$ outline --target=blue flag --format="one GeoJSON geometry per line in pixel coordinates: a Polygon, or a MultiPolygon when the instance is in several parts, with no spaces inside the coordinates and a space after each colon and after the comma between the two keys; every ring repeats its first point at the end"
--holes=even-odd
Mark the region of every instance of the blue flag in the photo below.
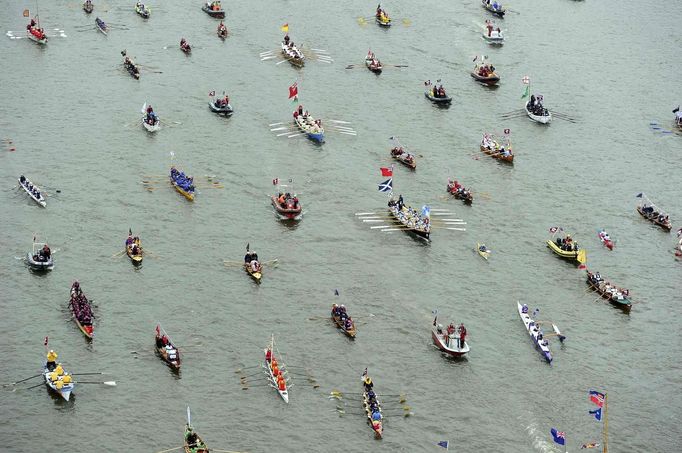
{"type": "Polygon", "coordinates": [[[600,408],[597,409],[588,411],[590,414],[594,416],[596,420],[600,421],[601,419],[602,413],[602,409],[600,408]]]}
{"type": "Polygon", "coordinates": [[[430,207],[426,205],[425,204],[422,208],[422,216],[425,217],[430,217],[430,207]]]}
{"type": "Polygon", "coordinates": [[[437,443],[437,445],[446,449],[447,451],[449,448],[449,441],[441,441],[437,443]]]}
{"type": "Polygon", "coordinates": [[[334,292],[335,295],[338,296],[339,296],[339,292],[338,289],[335,289],[334,292]]]}
{"type": "Polygon", "coordinates": [[[553,428],[551,428],[551,433],[553,437],[554,442],[560,445],[565,445],[565,432],[558,431],[557,429],[553,428]]]}
{"type": "Polygon", "coordinates": [[[378,185],[378,190],[381,192],[391,192],[392,190],[392,178],[389,179],[383,182],[378,185]]]}
{"type": "Polygon", "coordinates": [[[638,198],[642,198],[643,194],[644,193],[640,193],[635,196],[638,198]]]}

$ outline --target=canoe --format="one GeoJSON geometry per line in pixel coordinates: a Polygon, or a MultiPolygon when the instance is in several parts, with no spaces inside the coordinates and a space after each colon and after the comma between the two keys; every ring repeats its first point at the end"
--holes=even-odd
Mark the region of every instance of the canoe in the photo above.
{"type": "Polygon", "coordinates": [[[545,114],[541,115],[537,115],[531,112],[528,107],[529,102],[524,104],[524,109],[529,118],[534,121],[543,124],[548,124],[551,122],[552,118],[551,112],[545,109],[545,114]]]}
{"type": "Polygon", "coordinates": [[[202,10],[208,14],[210,16],[214,18],[224,19],[225,17],[225,10],[221,8],[220,10],[212,10],[210,6],[210,4],[205,4],[202,6],[202,10]]]}
{"type": "Polygon", "coordinates": [[[470,73],[472,78],[481,83],[487,85],[496,85],[500,81],[500,77],[493,71],[489,76],[484,76],[479,75],[475,70],[470,73]]]}
{"type": "Polygon", "coordinates": [[[98,18],[97,17],[95,21],[97,29],[106,36],[108,32],[108,28],[105,22],[98,18]]]}
{"type": "Polygon", "coordinates": [[[28,179],[21,175],[18,180],[21,188],[28,194],[30,198],[42,207],[46,207],[46,202],[42,192],[37,186],[31,183],[28,179]],[[33,193],[32,188],[37,192],[33,193]]]}
{"type": "Polygon", "coordinates": [[[379,61],[378,64],[373,64],[373,60],[371,59],[366,58],[365,60],[365,64],[368,69],[372,72],[378,75],[381,74],[383,67],[382,65],[379,61]]]}
{"type": "Polygon", "coordinates": [[[41,249],[47,244],[34,242],[32,248],[32,252],[27,253],[26,261],[28,265],[32,270],[37,271],[46,271],[54,269],[54,264],[53,257],[51,253],[47,260],[41,259],[41,249]]]}
{"type": "Polygon", "coordinates": [[[539,333],[542,333],[541,328],[537,325],[535,320],[527,313],[523,313],[523,307],[521,303],[517,302],[517,309],[523,323],[528,333],[536,348],[548,363],[552,363],[552,356],[549,347],[549,343],[547,339],[539,339],[539,333]]]}
{"type": "Polygon", "coordinates": [[[609,249],[609,250],[613,250],[614,245],[615,245],[608,235],[605,230],[602,230],[598,232],[598,236],[603,245],[609,249]]]}
{"type": "Polygon", "coordinates": [[[284,58],[290,62],[294,66],[299,67],[303,67],[305,63],[305,57],[303,53],[295,46],[289,47],[283,42],[281,42],[281,52],[284,58]]]}
{"type": "MultiPolygon", "coordinates": [[[[381,439],[383,435],[383,424],[381,419],[376,421],[372,420],[372,413],[370,407],[368,393],[364,388],[363,384],[363,399],[362,403],[368,420],[368,423],[373,430],[375,434],[375,439],[381,439]]],[[[378,399],[375,394],[376,401],[379,411],[379,413],[383,415],[381,409],[380,403],[378,399]]]]}
{"type": "MultiPolygon", "coordinates": [[[[409,211],[410,207],[406,205],[403,206],[401,211],[398,210],[398,205],[395,200],[391,199],[388,204],[389,212],[395,220],[403,226],[403,230],[411,233],[430,242],[430,223],[427,222],[421,225],[416,225],[414,216],[409,217],[406,215],[409,211]]],[[[419,212],[417,211],[417,220],[423,220],[419,212]]]]}
{"type": "Polygon", "coordinates": [[[471,350],[465,339],[463,346],[460,347],[457,331],[449,335],[442,325],[436,324],[436,320],[434,320],[434,324],[431,329],[432,331],[432,339],[435,346],[442,351],[454,357],[461,357],[467,354],[471,350]]]}
{"type": "Polygon", "coordinates": [[[230,115],[234,112],[232,107],[229,103],[225,106],[217,107],[214,101],[209,101],[208,104],[211,111],[215,113],[225,115],[225,116],[230,115]]]}
{"type": "Polygon", "coordinates": [[[629,290],[616,287],[605,281],[601,275],[587,271],[586,276],[586,281],[589,286],[602,297],[608,300],[613,305],[627,313],[631,312],[632,304],[628,297],[629,295],[629,290]]]}
{"type": "Polygon", "coordinates": [[[165,331],[158,324],[155,336],[155,347],[156,351],[159,355],[172,369],[177,371],[180,370],[181,364],[181,357],[179,351],[165,331]],[[165,335],[167,342],[164,346],[162,339],[165,335]]]}
{"type": "Polygon", "coordinates": [[[425,97],[431,101],[437,104],[442,105],[450,104],[452,100],[453,99],[449,96],[441,97],[434,97],[431,92],[433,90],[426,90],[425,93],[425,97]]]}
{"type": "Polygon", "coordinates": [[[468,190],[462,187],[463,191],[455,190],[453,183],[447,185],[447,190],[450,194],[454,196],[454,198],[462,200],[466,204],[472,205],[473,200],[473,196],[470,190],[468,190]]]}
{"type": "Polygon", "coordinates": [[[504,154],[496,148],[494,149],[490,147],[484,145],[480,145],[480,150],[484,153],[496,159],[513,164],[514,156],[510,147],[506,150],[510,153],[508,154],[504,154]]]}
{"type": "Polygon", "coordinates": [[[339,316],[335,315],[332,310],[331,317],[338,328],[343,331],[345,335],[352,339],[355,339],[357,330],[354,321],[351,329],[346,329],[345,325],[345,321],[339,316]]]}
{"type": "Polygon", "coordinates": [[[486,244],[477,243],[476,248],[477,253],[487,261],[491,254],[490,248],[489,250],[485,245],[486,244]],[[483,251],[482,249],[483,246],[483,251]]]}
{"type": "MultiPolygon", "coordinates": [[[[270,384],[276,389],[278,393],[285,402],[288,403],[288,384],[285,377],[285,386],[284,390],[280,390],[277,384],[277,380],[274,375],[271,365],[271,361],[267,361],[267,351],[270,350],[271,352],[271,358],[277,360],[275,356],[274,340],[274,336],[273,334],[269,347],[264,350],[265,356],[264,362],[264,366],[266,370],[267,378],[270,384]]],[[[278,362],[278,367],[281,373],[286,372],[286,368],[284,364],[278,362]]]]}
{"type": "Polygon", "coordinates": [[[139,3],[135,5],[135,9],[136,13],[145,19],[148,19],[150,16],[150,9],[144,5],[143,4],[141,8],[139,3]]]}
{"type": "Polygon", "coordinates": [[[302,212],[302,207],[300,203],[296,209],[294,205],[292,198],[286,201],[287,207],[282,207],[278,202],[277,196],[273,195],[271,198],[271,203],[274,208],[276,212],[282,220],[300,220],[302,212]]]}
{"type": "Polygon", "coordinates": [[[303,115],[294,116],[294,122],[298,129],[302,132],[311,140],[318,143],[324,143],[324,128],[314,124],[315,119],[310,115],[306,117],[303,115]]]}
{"type": "Polygon", "coordinates": [[[151,125],[146,121],[146,115],[147,114],[143,115],[141,120],[142,124],[142,125],[147,131],[151,133],[156,132],[160,130],[161,124],[160,120],[157,120],[155,124],[151,125]]]}
{"type": "Polygon", "coordinates": [[[258,283],[260,283],[260,282],[262,278],[262,267],[261,265],[261,270],[255,271],[253,271],[250,264],[245,263],[244,266],[245,271],[250,275],[252,279],[258,283]]]}
{"type": "Polygon", "coordinates": [[[576,251],[568,251],[562,250],[556,242],[552,240],[547,240],[546,242],[548,247],[557,255],[563,258],[571,260],[575,260],[579,264],[584,264],[586,261],[586,252],[583,248],[576,251]]]}
{"type": "MultiPolygon", "coordinates": [[[[94,327],[92,323],[94,320],[94,314],[92,315],[90,323],[86,325],[81,322],[77,317],[75,311],[75,306],[74,302],[76,296],[75,294],[75,290],[72,286],[71,293],[71,299],[68,306],[71,311],[73,319],[79,329],[88,340],[92,340],[94,336],[94,327]]],[[[84,293],[82,293],[83,299],[79,304],[83,306],[87,306],[90,307],[90,303],[84,293]]]]}
{"type": "Polygon", "coordinates": [[[672,228],[672,224],[669,219],[667,222],[664,220],[660,220],[658,212],[654,206],[654,211],[651,215],[644,212],[642,206],[637,206],[636,208],[639,213],[646,219],[658,226],[659,226],[666,231],[670,232],[672,228]]]}
{"type": "Polygon", "coordinates": [[[47,368],[47,362],[43,366],[43,376],[46,384],[48,388],[62,397],[65,401],[69,401],[71,394],[76,384],[72,382],[67,384],[62,383],[63,375],[58,377],[57,381],[53,382],[50,377],[50,373],[53,372],[47,368]]]}
{"type": "Polygon", "coordinates": [[[188,200],[193,202],[195,194],[195,188],[192,182],[187,187],[187,179],[182,179],[179,171],[178,173],[174,166],[173,166],[169,175],[170,181],[174,188],[188,200]],[[174,170],[176,171],[175,176],[174,174],[174,170]]]}
{"type": "Polygon", "coordinates": [[[143,259],[143,252],[140,244],[138,242],[138,253],[136,254],[133,253],[133,244],[127,245],[126,246],[126,253],[129,258],[134,265],[138,265],[142,263],[143,259]]]}
{"type": "Polygon", "coordinates": [[[92,12],[94,9],[94,4],[91,2],[85,2],[83,5],[83,10],[88,14],[92,13],[92,12]]]}
{"type": "Polygon", "coordinates": [[[482,0],[482,7],[491,13],[501,18],[503,18],[506,12],[506,11],[502,6],[502,5],[498,3],[498,9],[493,9],[493,4],[494,0],[490,2],[490,4],[487,3],[487,0],[482,0]]]}
{"type": "Polygon", "coordinates": [[[209,449],[203,440],[199,435],[195,433],[196,435],[196,441],[190,446],[188,442],[188,437],[190,434],[189,426],[187,424],[185,428],[184,443],[184,453],[209,453],[209,449]]]}
{"type": "Polygon", "coordinates": [[[391,152],[392,158],[400,162],[405,165],[409,168],[415,170],[417,165],[416,162],[416,158],[414,155],[404,151],[398,154],[397,155],[395,147],[391,152]]]}

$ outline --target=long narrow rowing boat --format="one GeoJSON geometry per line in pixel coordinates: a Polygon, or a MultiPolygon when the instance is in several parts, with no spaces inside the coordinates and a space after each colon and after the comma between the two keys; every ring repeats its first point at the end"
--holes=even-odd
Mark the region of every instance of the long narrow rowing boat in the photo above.
{"type": "Polygon", "coordinates": [[[552,356],[549,347],[549,343],[547,339],[543,339],[542,335],[542,331],[536,322],[528,313],[528,307],[517,302],[517,307],[519,315],[528,333],[536,348],[548,363],[552,363],[552,356]]]}
{"type": "Polygon", "coordinates": [[[336,308],[336,304],[334,304],[331,311],[331,317],[333,321],[339,329],[343,331],[345,335],[354,340],[357,332],[355,323],[351,321],[351,328],[349,329],[346,328],[346,324],[344,318],[340,315],[336,314],[334,310],[336,308]]]}
{"type": "Polygon", "coordinates": [[[654,211],[646,212],[644,206],[638,206],[636,208],[640,215],[654,224],[661,227],[664,231],[670,232],[672,229],[672,223],[667,215],[659,211],[653,206],[650,207],[655,209],[654,211]]]}
{"type": "Polygon", "coordinates": [[[272,335],[270,344],[264,351],[265,355],[264,366],[269,384],[274,388],[285,402],[288,403],[289,399],[287,387],[287,379],[283,377],[286,373],[286,369],[284,363],[278,364],[275,356],[274,335],[272,335]],[[276,374],[273,368],[276,363],[278,366],[278,370],[276,374]],[[278,376],[282,376],[283,380],[278,380],[278,376]]]}
{"type": "Polygon", "coordinates": [[[310,115],[300,114],[296,110],[293,115],[295,124],[301,132],[305,134],[309,139],[320,144],[324,142],[324,129],[319,121],[314,118],[310,115]]]}
{"type": "Polygon", "coordinates": [[[374,401],[376,405],[376,409],[372,412],[372,400],[369,395],[370,391],[374,392],[371,390],[367,390],[365,383],[368,378],[371,385],[371,379],[365,374],[363,377],[363,396],[362,405],[367,417],[368,423],[374,432],[376,439],[381,439],[383,435],[383,417],[380,403],[375,393],[373,402],[374,401]]]}
{"type": "Polygon", "coordinates": [[[69,307],[72,313],[73,319],[79,329],[88,340],[92,340],[94,336],[94,327],[92,323],[94,315],[83,315],[79,320],[79,309],[91,310],[90,302],[82,291],[79,293],[74,283],[71,289],[69,307]]]}
{"type": "Polygon", "coordinates": [[[418,212],[410,207],[402,204],[391,199],[388,203],[389,212],[395,220],[403,226],[406,231],[410,232],[419,237],[428,241],[430,240],[430,233],[431,229],[428,217],[421,217],[418,212]]]}
{"type": "Polygon", "coordinates": [[[20,175],[19,180],[19,184],[22,189],[31,197],[31,199],[41,206],[46,208],[46,202],[44,197],[40,190],[37,186],[32,184],[24,175],[20,175]]]}
{"type": "Polygon", "coordinates": [[[629,290],[616,287],[609,282],[606,282],[598,272],[594,273],[587,271],[586,276],[586,283],[596,292],[602,297],[608,300],[613,305],[627,313],[631,312],[632,304],[628,297],[629,295],[629,290]]]}
{"type": "Polygon", "coordinates": [[[104,21],[99,18],[96,18],[95,21],[97,30],[104,34],[106,36],[108,32],[108,27],[104,21]]]}
{"type": "Polygon", "coordinates": [[[156,328],[155,343],[156,350],[160,357],[174,370],[179,371],[181,364],[181,359],[179,351],[163,328],[158,324],[156,328]]]}
{"type": "Polygon", "coordinates": [[[193,180],[189,177],[185,176],[183,172],[179,172],[174,166],[172,166],[169,175],[170,181],[174,188],[188,200],[193,202],[194,198],[195,188],[193,184],[193,180]]]}

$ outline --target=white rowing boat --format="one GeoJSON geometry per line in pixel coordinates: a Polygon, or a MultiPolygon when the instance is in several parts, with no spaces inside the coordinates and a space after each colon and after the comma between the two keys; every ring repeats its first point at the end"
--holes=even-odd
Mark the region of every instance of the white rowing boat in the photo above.
{"type": "Polygon", "coordinates": [[[542,330],[535,320],[528,314],[528,309],[527,305],[523,305],[517,301],[518,312],[523,322],[528,333],[536,347],[548,363],[552,363],[552,356],[549,347],[549,343],[547,339],[543,338],[542,330]]]}
{"type": "Polygon", "coordinates": [[[48,388],[60,395],[64,400],[69,401],[70,397],[75,385],[73,382],[69,383],[64,383],[63,380],[64,375],[58,376],[57,380],[53,382],[50,376],[52,371],[47,368],[47,364],[44,364],[43,371],[43,375],[46,384],[48,388]]]}
{"type": "Polygon", "coordinates": [[[142,124],[145,129],[149,132],[154,133],[152,132],[157,132],[161,127],[160,120],[157,119],[153,125],[148,123],[146,120],[146,115],[142,117],[142,124]]]}
{"type": "Polygon", "coordinates": [[[470,350],[469,346],[465,339],[460,346],[459,332],[459,328],[455,328],[451,334],[440,324],[437,324],[437,315],[433,322],[432,331],[432,339],[436,347],[437,347],[442,351],[447,353],[455,357],[461,357],[468,353],[470,350]]]}
{"type": "Polygon", "coordinates": [[[46,202],[42,192],[37,186],[32,184],[25,176],[21,175],[19,178],[19,185],[35,202],[43,207],[46,207],[46,202]]]}
{"type": "MultiPolygon", "coordinates": [[[[285,402],[285,403],[289,403],[287,379],[285,377],[285,382],[284,389],[280,389],[278,385],[277,380],[273,372],[272,365],[272,359],[277,360],[275,357],[274,338],[274,335],[272,335],[271,340],[269,347],[264,350],[265,355],[264,364],[266,371],[268,381],[271,386],[276,389],[278,393],[285,402]],[[269,349],[271,355],[271,359],[269,362],[267,359],[267,353],[269,349]]],[[[286,373],[286,369],[283,363],[281,364],[278,363],[279,369],[279,373],[284,374],[286,373]]]]}
{"type": "Polygon", "coordinates": [[[530,119],[536,122],[543,124],[549,124],[552,119],[552,115],[550,111],[544,108],[543,109],[543,115],[537,115],[530,111],[528,107],[529,103],[524,103],[524,109],[530,119]]]}

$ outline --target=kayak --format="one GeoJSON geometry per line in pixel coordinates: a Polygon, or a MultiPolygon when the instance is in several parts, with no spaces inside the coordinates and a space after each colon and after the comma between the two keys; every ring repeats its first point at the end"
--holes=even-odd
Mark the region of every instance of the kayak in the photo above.
{"type": "Polygon", "coordinates": [[[477,243],[477,245],[476,249],[478,254],[486,260],[488,260],[491,254],[491,250],[486,247],[485,244],[477,243]]]}

